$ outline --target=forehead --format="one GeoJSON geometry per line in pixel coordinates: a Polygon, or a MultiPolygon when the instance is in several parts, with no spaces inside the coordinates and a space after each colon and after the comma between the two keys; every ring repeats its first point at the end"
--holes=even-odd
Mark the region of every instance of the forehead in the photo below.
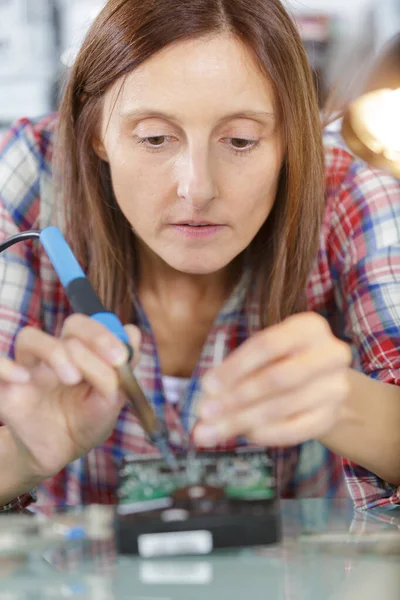
{"type": "Polygon", "coordinates": [[[262,71],[252,52],[236,38],[228,34],[222,34],[209,37],[199,38],[175,43],[156,54],[111,88],[105,97],[105,107],[106,113],[116,108],[120,116],[130,111],[148,107],[159,111],[179,113],[184,117],[186,112],[191,113],[196,110],[206,116],[209,112],[212,117],[216,111],[219,117],[225,112],[237,112],[249,110],[274,111],[274,98],[273,87],[269,79],[262,71]]]}

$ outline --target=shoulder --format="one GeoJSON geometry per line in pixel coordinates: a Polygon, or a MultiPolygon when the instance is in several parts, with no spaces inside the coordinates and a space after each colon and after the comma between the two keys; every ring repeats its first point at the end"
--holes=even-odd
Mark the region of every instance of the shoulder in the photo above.
{"type": "Polygon", "coordinates": [[[358,251],[363,247],[366,253],[400,241],[400,181],[389,174],[371,167],[353,155],[337,133],[325,133],[324,138],[326,185],[326,207],[323,228],[325,243],[333,242],[337,250],[342,250],[343,256],[352,245],[358,244],[358,251]]]}
{"type": "Polygon", "coordinates": [[[36,119],[22,118],[15,122],[5,133],[0,142],[0,160],[9,159],[14,155],[29,155],[38,162],[39,166],[46,168],[51,162],[54,143],[54,139],[58,118],[56,112],[36,119]]]}
{"type": "Polygon", "coordinates": [[[0,141],[0,199],[3,210],[7,212],[18,227],[31,227],[39,212],[39,206],[44,187],[43,181],[48,181],[52,174],[52,161],[56,128],[58,119],[57,115],[53,113],[37,119],[30,119],[24,118],[16,121],[4,135],[0,141]]]}
{"type": "Polygon", "coordinates": [[[398,198],[400,181],[386,172],[372,167],[352,154],[338,133],[324,133],[325,172],[326,176],[326,187],[328,204],[344,200],[344,192],[353,193],[352,199],[360,205],[369,203],[376,193],[381,193],[382,197],[388,197],[387,194],[395,194],[398,198]]]}

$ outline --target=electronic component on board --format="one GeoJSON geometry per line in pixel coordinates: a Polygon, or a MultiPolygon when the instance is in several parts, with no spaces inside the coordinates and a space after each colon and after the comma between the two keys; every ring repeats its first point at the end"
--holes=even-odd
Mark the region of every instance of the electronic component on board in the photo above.
{"type": "Polygon", "coordinates": [[[273,461],[265,450],[244,446],[228,452],[213,452],[197,453],[194,459],[187,461],[187,455],[177,455],[178,468],[173,471],[160,459],[149,456],[127,458],[121,466],[118,496],[118,530],[117,536],[120,553],[139,554],[144,557],[164,555],[195,554],[206,554],[215,549],[265,545],[278,542],[280,538],[280,523],[273,461]]]}

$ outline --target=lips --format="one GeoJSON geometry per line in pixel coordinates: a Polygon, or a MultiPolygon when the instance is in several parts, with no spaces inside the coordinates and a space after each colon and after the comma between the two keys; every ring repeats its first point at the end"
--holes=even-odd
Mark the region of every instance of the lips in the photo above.
{"type": "Polygon", "coordinates": [[[225,230],[226,225],[217,224],[213,222],[202,220],[190,220],[182,220],[169,225],[169,229],[174,232],[174,234],[192,242],[201,241],[202,243],[206,240],[209,240],[220,234],[220,232],[225,230]]]}
{"type": "Polygon", "coordinates": [[[182,226],[201,227],[205,227],[209,226],[214,227],[219,225],[219,224],[211,222],[205,221],[196,221],[191,220],[187,221],[181,221],[173,224],[175,225],[182,226]]]}

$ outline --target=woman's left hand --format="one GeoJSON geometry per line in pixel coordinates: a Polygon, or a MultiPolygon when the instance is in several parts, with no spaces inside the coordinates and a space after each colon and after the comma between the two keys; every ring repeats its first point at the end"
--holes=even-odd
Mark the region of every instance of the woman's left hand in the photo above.
{"type": "Polygon", "coordinates": [[[348,395],[350,388],[348,378],[351,355],[349,346],[334,336],[326,320],[315,313],[308,312],[295,315],[278,324],[257,333],[231,354],[218,366],[210,370],[204,377],[202,383],[204,394],[198,409],[199,420],[194,431],[194,438],[199,445],[212,446],[238,436],[245,436],[248,441],[265,446],[293,446],[311,439],[318,439],[326,435],[338,421],[340,410],[348,395]]]}

